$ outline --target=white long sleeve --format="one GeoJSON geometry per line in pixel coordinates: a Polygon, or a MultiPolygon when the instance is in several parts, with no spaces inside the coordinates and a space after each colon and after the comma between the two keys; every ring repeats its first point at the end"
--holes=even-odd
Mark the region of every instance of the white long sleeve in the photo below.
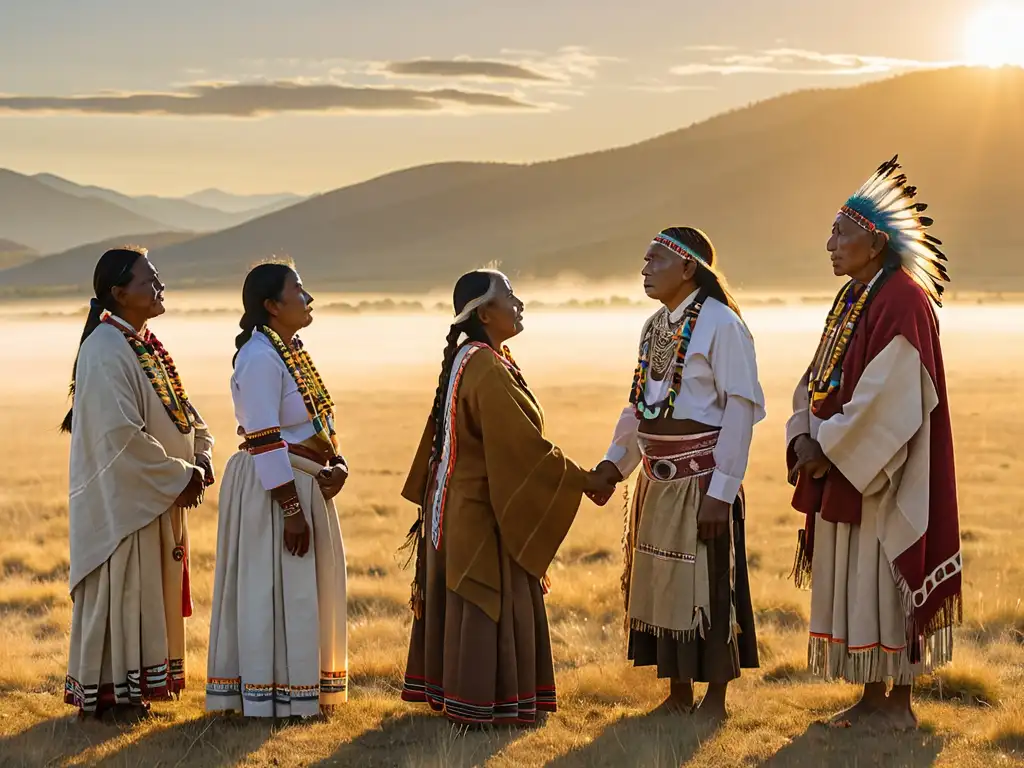
{"type": "Polygon", "coordinates": [[[642,459],[642,455],[639,445],[638,438],[639,420],[636,416],[633,406],[627,405],[622,412],[615,427],[611,444],[606,452],[604,459],[613,463],[617,468],[623,478],[627,478],[639,465],[642,459]]]}
{"type": "Polygon", "coordinates": [[[711,478],[708,495],[712,497],[731,504],[737,496],[745,475],[753,431],[755,412],[755,405],[745,398],[733,396],[728,398],[723,415],[721,429],[713,454],[716,462],[716,468],[711,478]]]}
{"type": "Polygon", "coordinates": [[[244,354],[239,355],[231,382],[237,418],[246,435],[254,435],[276,430],[279,447],[255,453],[254,458],[257,474],[264,489],[269,491],[294,480],[294,472],[291,466],[287,448],[280,436],[281,424],[281,407],[285,370],[280,364],[273,349],[247,346],[244,354]]]}

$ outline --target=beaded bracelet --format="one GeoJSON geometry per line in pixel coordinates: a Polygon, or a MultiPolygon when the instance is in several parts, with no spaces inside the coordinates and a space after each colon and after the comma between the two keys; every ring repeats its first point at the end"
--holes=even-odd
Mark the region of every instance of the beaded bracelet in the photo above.
{"type": "Polygon", "coordinates": [[[283,518],[288,518],[301,513],[302,509],[299,499],[296,496],[279,503],[283,512],[283,518]]]}

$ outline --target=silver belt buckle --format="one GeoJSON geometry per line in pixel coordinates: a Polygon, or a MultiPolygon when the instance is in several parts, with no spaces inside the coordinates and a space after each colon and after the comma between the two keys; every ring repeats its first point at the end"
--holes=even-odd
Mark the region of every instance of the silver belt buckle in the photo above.
{"type": "Polygon", "coordinates": [[[674,479],[677,473],[677,468],[674,462],[664,459],[660,459],[652,463],[652,474],[660,481],[666,482],[674,479]]]}

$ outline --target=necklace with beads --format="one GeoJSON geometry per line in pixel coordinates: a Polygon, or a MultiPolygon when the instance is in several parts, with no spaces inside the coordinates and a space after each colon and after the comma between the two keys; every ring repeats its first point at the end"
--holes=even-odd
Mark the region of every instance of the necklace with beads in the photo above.
{"type": "Polygon", "coordinates": [[[162,344],[148,328],[138,332],[117,319],[107,310],[100,315],[100,321],[113,327],[120,331],[135,354],[146,376],[178,431],[183,434],[190,433],[198,421],[197,415],[189,400],[173,360],[162,344]]]}
{"type": "Polygon", "coordinates": [[[842,364],[847,348],[870,295],[871,291],[863,285],[851,280],[840,292],[829,315],[808,375],[808,390],[812,412],[817,413],[821,405],[831,393],[840,386],[842,374],[842,364]]]}
{"type": "Polygon", "coordinates": [[[651,322],[641,346],[641,351],[631,387],[629,402],[634,408],[638,419],[651,420],[668,416],[673,410],[676,398],[681,388],[684,362],[694,328],[706,296],[703,292],[684,311],[683,315],[677,323],[671,323],[668,308],[663,308],[651,322]],[[663,382],[671,370],[671,381],[667,396],[655,403],[646,403],[646,387],[650,377],[663,382]]]}
{"type": "Polygon", "coordinates": [[[298,337],[293,337],[291,345],[286,344],[278,334],[267,326],[262,326],[258,329],[267,337],[281,358],[293,379],[304,402],[317,436],[328,445],[335,446],[335,430],[333,426],[333,413],[334,403],[308,352],[298,337]]]}

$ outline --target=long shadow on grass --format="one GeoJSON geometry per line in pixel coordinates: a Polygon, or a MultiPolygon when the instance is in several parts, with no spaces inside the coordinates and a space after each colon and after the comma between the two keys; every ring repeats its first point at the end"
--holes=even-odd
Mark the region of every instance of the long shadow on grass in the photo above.
{"type": "Polygon", "coordinates": [[[873,730],[839,729],[815,724],[761,764],[765,768],[820,768],[825,765],[831,768],[863,768],[867,766],[885,766],[896,765],[906,768],[924,768],[934,765],[944,745],[943,739],[925,730],[903,733],[882,729],[873,730]]]}
{"type": "Polygon", "coordinates": [[[676,768],[688,762],[698,751],[702,743],[712,738],[717,731],[715,727],[682,715],[662,712],[651,712],[642,715],[622,718],[606,728],[595,740],[556,759],[548,764],[548,768],[589,768],[631,766],[676,768]]]}
{"type": "Polygon", "coordinates": [[[378,728],[366,731],[357,737],[340,745],[333,755],[315,764],[314,768],[325,768],[329,766],[358,766],[362,768],[402,768],[406,766],[444,766],[448,768],[483,765],[492,757],[528,731],[505,728],[490,730],[467,730],[451,724],[444,717],[427,714],[402,714],[385,720],[378,728]]]}
{"type": "Polygon", "coordinates": [[[117,753],[106,755],[97,765],[133,765],[208,766],[235,765],[257,751],[273,737],[275,731],[286,726],[279,720],[276,724],[272,719],[254,718],[247,719],[240,716],[217,713],[179,721],[169,717],[158,715],[133,727],[133,738],[117,753]]]}
{"type": "Polygon", "coordinates": [[[18,733],[0,739],[0,766],[44,766],[83,753],[120,736],[119,729],[91,720],[79,721],[77,715],[44,720],[18,733]]]}

